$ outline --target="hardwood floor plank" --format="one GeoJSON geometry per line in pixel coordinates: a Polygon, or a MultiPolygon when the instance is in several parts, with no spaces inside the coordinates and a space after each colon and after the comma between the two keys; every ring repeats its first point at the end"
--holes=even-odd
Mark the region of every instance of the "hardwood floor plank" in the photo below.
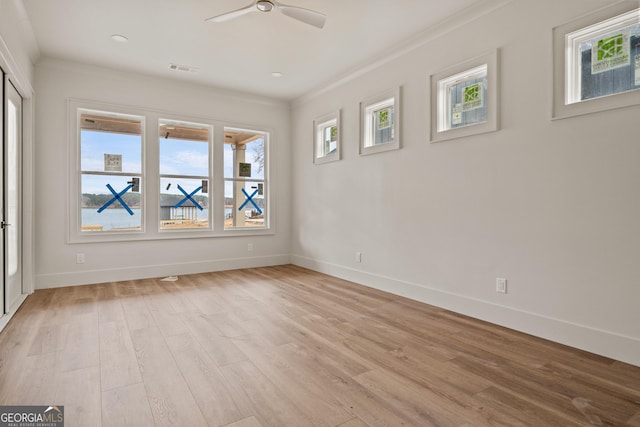
{"type": "Polygon", "coordinates": [[[61,371],[70,371],[91,367],[99,367],[100,361],[99,328],[97,312],[88,312],[85,314],[74,316],[74,321],[69,324],[68,334],[65,346],[63,350],[58,353],[61,359],[61,371]]]}
{"type": "Polygon", "coordinates": [[[142,379],[129,330],[126,322],[122,321],[100,323],[100,365],[102,390],[108,390],[133,384],[140,383],[142,379]]]}
{"type": "Polygon", "coordinates": [[[184,314],[185,323],[188,325],[188,330],[213,359],[216,362],[217,366],[221,366],[246,360],[244,353],[238,349],[231,339],[223,336],[217,328],[214,320],[204,315],[198,313],[194,314],[184,314]]]}
{"type": "Polygon", "coordinates": [[[302,412],[306,414],[314,426],[335,426],[350,419],[354,416],[347,411],[330,395],[322,392],[319,388],[314,386],[313,379],[307,372],[297,370],[287,363],[286,359],[280,357],[276,349],[256,336],[247,335],[233,341],[242,350],[265,377],[269,379],[280,392],[302,412]]]}
{"type": "Polygon", "coordinates": [[[122,306],[121,299],[118,295],[117,290],[118,285],[114,282],[98,284],[96,287],[97,295],[100,302],[98,309],[101,323],[106,322],[121,321],[125,320],[124,312],[122,306]]]}
{"type": "Polygon", "coordinates": [[[7,380],[0,383],[0,404],[5,405],[36,405],[45,404],[42,402],[54,402],[50,404],[55,404],[56,390],[56,386],[59,380],[59,373],[57,369],[57,364],[60,359],[57,353],[53,352],[49,352],[41,355],[26,356],[16,365],[20,368],[12,370],[12,374],[5,379],[7,380]]]}
{"type": "Polygon", "coordinates": [[[206,426],[207,424],[187,384],[177,366],[171,354],[160,331],[156,328],[132,331],[131,336],[144,383],[147,396],[155,422],[156,426],[175,426],[179,425],[200,426],[206,426]]]}
{"type": "Polygon", "coordinates": [[[103,427],[153,427],[155,424],[144,386],[142,382],[108,390],[102,392],[102,423],[103,427]]]}
{"type": "Polygon", "coordinates": [[[251,412],[247,410],[241,410],[235,402],[224,377],[218,368],[215,362],[196,340],[188,334],[167,337],[167,342],[176,362],[204,416],[210,426],[221,426],[251,416],[251,412]]]}
{"type": "Polygon", "coordinates": [[[224,427],[263,427],[263,426],[257,419],[257,418],[252,416],[236,422],[225,425],[224,427]]]}
{"type": "Polygon", "coordinates": [[[82,427],[91,426],[100,427],[102,424],[102,409],[100,383],[100,374],[98,366],[61,373],[58,377],[57,382],[57,388],[53,404],[64,405],[65,409],[65,427],[82,427]]]}
{"type": "Polygon", "coordinates": [[[142,329],[156,327],[155,321],[142,295],[135,295],[122,300],[122,305],[124,312],[127,325],[130,330],[142,329]]]}
{"type": "Polygon", "coordinates": [[[250,407],[262,425],[275,427],[284,426],[313,425],[310,419],[282,394],[278,388],[271,383],[253,363],[248,360],[223,366],[221,370],[232,390],[232,394],[235,399],[247,401],[246,406],[250,407]]]}
{"type": "Polygon", "coordinates": [[[69,329],[69,324],[66,323],[51,325],[47,324],[40,326],[29,350],[29,355],[39,355],[63,350],[66,346],[69,329]]]}
{"type": "Polygon", "coordinates": [[[338,427],[367,427],[369,426],[365,422],[358,418],[354,418],[344,423],[339,425],[338,427]]]}
{"type": "Polygon", "coordinates": [[[627,421],[626,425],[633,427],[640,427],[640,412],[638,412],[627,421]]]}
{"type": "Polygon", "coordinates": [[[474,398],[479,404],[490,407],[499,412],[510,416],[515,420],[513,425],[530,426],[553,426],[576,427],[584,424],[547,409],[528,400],[523,399],[519,396],[497,387],[490,387],[474,395],[474,398]]]}

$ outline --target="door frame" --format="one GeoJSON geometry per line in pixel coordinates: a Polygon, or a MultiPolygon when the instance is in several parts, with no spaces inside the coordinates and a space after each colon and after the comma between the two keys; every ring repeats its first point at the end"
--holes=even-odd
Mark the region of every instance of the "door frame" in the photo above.
{"type": "MultiPolygon", "coordinates": [[[[35,93],[29,78],[32,73],[27,74],[18,66],[5,42],[0,35],[0,66],[12,83],[22,98],[22,228],[22,293],[17,304],[15,304],[12,311],[0,317],[0,331],[4,328],[26,297],[34,291],[35,247],[34,207],[35,203],[34,188],[34,120],[35,112],[34,103],[35,93]]],[[[29,73],[33,70],[25,70],[29,73]]]]}

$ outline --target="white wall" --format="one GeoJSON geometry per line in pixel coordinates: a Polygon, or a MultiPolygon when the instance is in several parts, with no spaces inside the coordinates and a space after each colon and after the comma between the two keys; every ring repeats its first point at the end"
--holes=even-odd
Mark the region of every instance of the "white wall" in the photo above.
{"type": "Polygon", "coordinates": [[[291,235],[290,230],[290,111],[287,103],[184,83],[46,58],[36,65],[37,120],[36,143],[36,198],[37,202],[36,225],[36,288],[42,288],[180,274],[285,263],[289,261],[291,235]],[[68,157],[67,98],[75,98],[205,118],[273,130],[271,145],[272,218],[276,232],[272,235],[109,243],[67,244],[67,214],[69,197],[67,181],[70,164],[68,157]],[[85,253],[86,264],[75,264],[75,253],[85,253]],[[247,251],[248,242],[255,244],[252,252],[247,251]]]}
{"type": "Polygon", "coordinates": [[[635,364],[640,366],[640,178],[639,106],[551,122],[552,96],[552,28],[604,5],[600,0],[535,1],[515,1],[423,45],[337,87],[303,97],[293,104],[293,259],[294,263],[635,364]],[[499,47],[501,52],[501,131],[440,143],[429,144],[429,75],[499,47]],[[402,85],[402,150],[362,157],[358,155],[358,101],[398,85],[402,85]],[[312,119],[341,108],[343,161],[314,166],[312,162],[312,119]],[[495,293],[495,277],[508,278],[508,295],[495,293]],[[355,251],[362,252],[362,263],[355,263],[355,251]]]}
{"type": "Polygon", "coordinates": [[[5,72],[14,74],[18,76],[20,80],[31,83],[33,82],[33,65],[37,60],[39,56],[39,51],[21,0],[0,0],[0,45],[4,45],[6,51],[0,46],[0,54],[7,55],[9,60],[13,65],[11,70],[5,69],[5,72]]]}

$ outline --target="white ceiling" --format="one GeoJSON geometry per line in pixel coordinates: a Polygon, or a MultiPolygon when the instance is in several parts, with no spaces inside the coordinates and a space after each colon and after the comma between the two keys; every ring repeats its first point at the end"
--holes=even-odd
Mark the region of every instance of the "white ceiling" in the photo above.
{"type": "Polygon", "coordinates": [[[320,30],[278,13],[252,13],[224,23],[207,23],[204,19],[251,4],[251,0],[22,0],[35,34],[41,55],[190,81],[284,99],[292,99],[316,89],[408,39],[482,0],[286,0],[286,4],[317,10],[327,16],[326,26],[320,30]],[[199,73],[188,73],[169,70],[170,63],[199,68],[199,73]],[[113,42],[112,34],[126,35],[129,39],[127,44],[113,42]],[[285,75],[277,79],[270,74],[276,71],[285,75]]]}

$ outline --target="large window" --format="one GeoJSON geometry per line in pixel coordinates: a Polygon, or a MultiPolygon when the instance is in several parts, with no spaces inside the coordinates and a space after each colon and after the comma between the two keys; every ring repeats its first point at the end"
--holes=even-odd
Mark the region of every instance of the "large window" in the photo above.
{"type": "Polygon", "coordinates": [[[68,238],[70,243],[188,238],[272,234],[273,230],[269,222],[269,195],[270,191],[268,153],[270,133],[262,130],[225,127],[225,123],[207,119],[72,99],[69,103],[69,129],[75,129],[70,134],[69,163],[69,217],[68,238]],[[219,129],[219,137],[215,139],[214,129],[219,129]]]}
{"type": "Polygon", "coordinates": [[[80,228],[83,233],[112,232],[138,232],[143,230],[142,180],[143,176],[142,151],[143,147],[143,118],[100,111],[79,110],[80,157],[80,228]]]}
{"type": "Polygon", "coordinates": [[[159,123],[160,173],[160,195],[159,200],[160,230],[182,230],[205,229],[210,228],[210,202],[209,193],[210,171],[210,162],[209,150],[211,139],[211,127],[207,125],[161,119],[159,123]]]}
{"type": "Polygon", "coordinates": [[[267,210],[267,161],[268,133],[243,129],[225,128],[224,155],[224,170],[225,182],[224,206],[225,218],[224,225],[225,229],[258,228],[264,228],[268,226],[267,210]]]}

